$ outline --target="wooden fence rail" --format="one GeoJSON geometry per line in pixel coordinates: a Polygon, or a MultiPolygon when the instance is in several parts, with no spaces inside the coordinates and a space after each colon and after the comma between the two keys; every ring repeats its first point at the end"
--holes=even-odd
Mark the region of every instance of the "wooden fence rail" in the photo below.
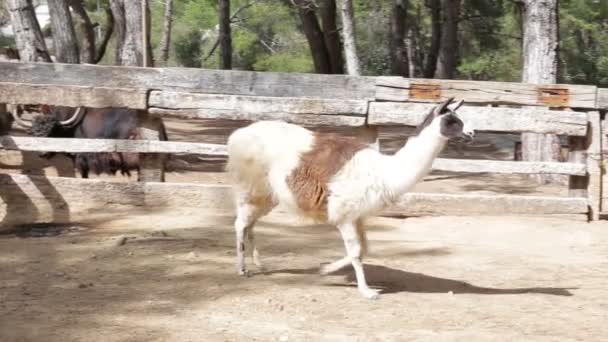
{"type": "MultiPolygon", "coordinates": [[[[415,214],[584,214],[595,220],[601,210],[602,188],[602,146],[608,151],[601,129],[599,111],[608,108],[608,89],[576,85],[537,85],[520,83],[409,79],[398,77],[359,77],[355,76],[208,70],[180,68],[149,68],[59,64],[55,63],[0,63],[0,104],[40,104],[97,107],[127,107],[152,113],[151,118],[170,116],[184,118],[246,120],[279,119],[305,125],[348,126],[355,127],[392,125],[417,126],[435,103],[452,96],[467,100],[458,113],[478,131],[518,133],[527,132],[567,135],[572,143],[569,163],[448,159],[440,158],[433,163],[434,170],[465,173],[534,174],[552,173],[570,175],[570,197],[459,194],[409,194],[385,213],[390,215],[415,214]]],[[[49,197],[58,196],[73,210],[87,210],[107,204],[138,207],[164,204],[195,205],[227,209],[228,187],[217,185],[130,183],[0,174],[0,193],[6,210],[31,206],[37,221],[45,220],[44,207],[49,207],[49,197]],[[84,208],[77,198],[87,193],[94,194],[97,202],[84,208]]],[[[226,156],[226,148],[222,145],[182,142],[14,137],[0,137],[0,146],[7,150],[53,152],[139,152],[145,155],[183,153],[226,156]]]]}

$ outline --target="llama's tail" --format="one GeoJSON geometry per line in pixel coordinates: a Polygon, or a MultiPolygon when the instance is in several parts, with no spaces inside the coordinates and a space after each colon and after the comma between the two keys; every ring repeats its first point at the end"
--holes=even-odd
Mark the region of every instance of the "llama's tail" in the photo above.
{"type": "Polygon", "coordinates": [[[264,146],[253,134],[249,134],[249,130],[238,129],[229,136],[227,146],[228,158],[225,170],[226,170],[233,184],[242,190],[253,192],[257,189],[266,185],[269,165],[263,157],[264,153],[264,146]]]}

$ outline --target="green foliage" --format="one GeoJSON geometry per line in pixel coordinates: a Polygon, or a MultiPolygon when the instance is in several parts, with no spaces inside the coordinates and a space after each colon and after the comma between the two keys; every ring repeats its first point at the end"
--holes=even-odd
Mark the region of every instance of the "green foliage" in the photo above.
{"type": "MultiPolygon", "coordinates": [[[[291,72],[314,72],[309,46],[302,31],[298,12],[290,0],[231,0],[231,13],[239,12],[232,20],[233,64],[234,69],[291,72]]],[[[515,0],[461,0],[461,17],[458,30],[459,40],[457,77],[464,79],[507,81],[519,81],[521,77],[522,57],[522,38],[520,13],[515,0]]],[[[560,0],[560,82],[590,84],[608,87],[608,0],[560,0]]],[[[219,59],[219,49],[212,50],[218,38],[218,0],[174,0],[174,15],[169,66],[217,68],[219,59]]],[[[367,75],[386,75],[390,73],[389,36],[391,18],[394,0],[354,0],[357,47],[363,73],[367,75]]],[[[407,24],[410,29],[407,40],[412,44],[410,60],[414,61],[415,77],[421,77],[431,44],[431,13],[428,7],[430,0],[409,0],[407,24]]],[[[157,55],[163,28],[165,0],[150,0],[152,45],[157,55]]],[[[97,0],[85,0],[85,5],[93,22],[105,24],[105,12],[97,12],[97,0]]],[[[102,63],[112,63],[114,53],[112,41],[102,63]]],[[[14,40],[0,37],[0,46],[13,46],[14,40]]],[[[99,0],[102,8],[109,6],[109,0],[99,0]]],[[[0,23],[6,13],[0,7],[0,23]]],[[[338,26],[341,26],[338,12],[338,26]]]]}
{"type": "Polygon", "coordinates": [[[175,54],[176,58],[180,65],[187,67],[192,67],[199,68],[202,66],[201,55],[201,41],[200,39],[201,35],[200,31],[196,30],[192,30],[186,34],[182,36],[177,37],[174,45],[175,47],[175,54]]]}
{"type": "Polygon", "coordinates": [[[606,8],[608,1],[563,0],[560,4],[560,23],[561,27],[560,31],[561,39],[560,59],[561,67],[561,82],[584,84],[593,84],[604,87],[608,86],[608,12],[606,8]]]}

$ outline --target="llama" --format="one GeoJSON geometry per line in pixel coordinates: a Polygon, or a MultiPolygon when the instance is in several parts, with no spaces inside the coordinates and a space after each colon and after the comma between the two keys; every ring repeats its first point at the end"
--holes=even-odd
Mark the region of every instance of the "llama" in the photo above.
{"type": "Polygon", "coordinates": [[[280,203],[284,203],[297,213],[337,227],[341,234],[347,254],[344,258],[322,266],[320,272],[324,275],[337,271],[351,264],[355,272],[358,289],[363,296],[370,299],[378,298],[380,292],[369,287],[365,278],[362,260],[367,248],[367,240],[362,219],[395,202],[429,172],[435,159],[450,138],[463,137],[470,141],[474,134],[455,113],[464,101],[455,102],[450,98],[433,108],[416,130],[416,136],[409,138],[405,146],[393,155],[382,154],[371,145],[362,143],[355,138],[326,133],[316,133],[300,126],[280,121],[260,121],[234,131],[228,139],[228,157],[227,170],[231,176],[235,192],[236,210],[235,228],[236,232],[237,269],[240,275],[250,276],[245,264],[245,238],[249,243],[254,264],[260,269],[264,270],[254,239],[254,224],[261,217],[267,214],[280,203]]]}

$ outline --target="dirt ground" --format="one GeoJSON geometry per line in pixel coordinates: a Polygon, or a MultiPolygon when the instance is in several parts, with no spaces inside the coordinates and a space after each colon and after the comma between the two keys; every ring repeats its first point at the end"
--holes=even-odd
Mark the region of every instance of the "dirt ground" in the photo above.
{"type": "MultiPolygon", "coordinates": [[[[426,341],[504,340],[547,341],[596,341],[608,339],[608,277],[608,222],[590,223],[566,219],[529,217],[435,217],[400,219],[376,218],[369,221],[370,254],[365,260],[369,284],[383,290],[379,301],[365,300],[357,291],[351,269],[326,277],[318,276],[319,264],[343,257],[344,247],[336,229],[325,226],[307,226],[298,218],[276,214],[266,217],[255,230],[260,251],[269,271],[246,279],[236,274],[232,216],[186,213],[174,216],[152,212],[104,213],[102,209],[95,218],[72,225],[24,227],[15,234],[0,235],[0,341],[426,341]]],[[[420,191],[567,195],[564,185],[538,186],[523,176],[466,175],[434,173],[416,188],[420,191]]],[[[226,182],[221,171],[224,159],[209,156],[175,156],[166,180],[173,182],[226,182]]],[[[235,123],[174,121],[168,123],[170,140],[222,143],[235,123]]],[[[443,157],[511,159],[514,136],[481,135],[473,146],[450,146],[443,157]]],[[[30,174],[69,175],[74,172],[64,160],[42,161],[33,154],[3,153],[0,158],[1,171],[30,174]]],[[[408,130],[384,129],[381,134],[383,149],[390,152],[403,143],[408,130]]],[[[123,177],[114,177],[118,181],[134,181],[123,177]]]]}
{"type": "Polygon", "coordinates": [[[341,257],[344,250],[337,230],[324,226],[303,226],[290,217],[270,216],[257,226],[256,235],[269,272],[244,279],[235,274],[232,217],[171,217],[148,215],[117,218],[92,226],[48,227],[0,237],[0,341],[412,341],[510,340],[527,341],[599,341],[608,339],[608,278],[604,275],[608,265],[608,224],[537,218],[494,217],[374,219],[369,222],[371,253],[365,265],[370,285],[384,290],[379,300],[371,301],[360,296],[354,284],[352,270],[325,277],[317,275],[319,264],[341,257]]]}

